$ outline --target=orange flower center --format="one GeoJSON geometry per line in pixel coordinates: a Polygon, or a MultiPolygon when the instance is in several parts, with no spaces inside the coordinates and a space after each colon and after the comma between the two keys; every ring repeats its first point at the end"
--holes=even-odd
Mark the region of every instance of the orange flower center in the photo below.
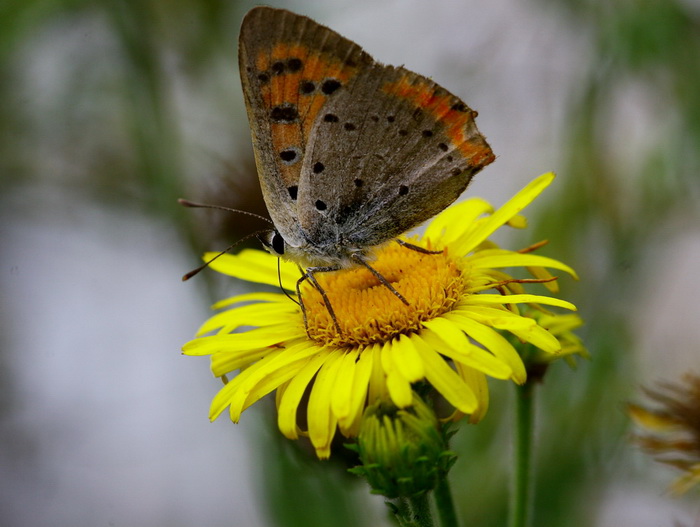
{"type": "Polygon", "coordinates": [[[447,250],[436,254],[427,254],[391,242],[375,252],[376,260],[369,263],[407,300],[408,306],[367,269],[359,266],[343,270],[316,274],[317,281],[325,292],[335,314],[337,327],[320,293],[307,280],[302,284],[301,293],[307,315],[307,329],[310,337],[321,344],[339,346],[357,346],[386,341],[402,333],[410,333],[420,329],[423,322],[437,317],[450,310],[465,292],[466,288],[463,273],[454,260],[448,257],[447,250]]]}

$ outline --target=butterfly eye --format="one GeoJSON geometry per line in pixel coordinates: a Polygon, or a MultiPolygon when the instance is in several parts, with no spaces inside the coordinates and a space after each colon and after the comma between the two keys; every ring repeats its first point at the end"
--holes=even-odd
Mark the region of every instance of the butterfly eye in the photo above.
{"type": "Polygon", "coordinates": [[[277,232],[275,232],[272,237],[271,242],[271,246],[277,255],[283,255],[285,251],[285,242],[282,236],[277,232]]]}

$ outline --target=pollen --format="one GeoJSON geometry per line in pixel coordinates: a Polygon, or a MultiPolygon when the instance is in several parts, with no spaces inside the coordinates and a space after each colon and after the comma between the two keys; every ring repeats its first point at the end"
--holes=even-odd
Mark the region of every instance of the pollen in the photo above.
{"type": "Polygon", "coordinates": [[[446,249],[442,252],[428,254],[392,242],[378,249],[375,254],[376,260],[369,263],[406,299],[407,305],[367,269],[358,267],[331,272],[315,274],[317,281],[326,294],[336,317],[337,327],[319,291],[307,281],[303,284],[301,293],[306,312],[308,335],[321,345],[346,346],[360,346],[386,342],[402,334],[410,334],[418,331],[424,322],[437,317],[451,310],[458,300],[467,294],[463,270],[459,268],[455,260],[450,258],[446,249]]]}

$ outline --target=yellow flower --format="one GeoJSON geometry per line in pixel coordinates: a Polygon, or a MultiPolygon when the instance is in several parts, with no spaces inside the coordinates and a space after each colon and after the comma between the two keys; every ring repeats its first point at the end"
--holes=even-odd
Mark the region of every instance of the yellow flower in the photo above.
{"type": "Polygon", "coordinates": [[[560,342],[561,350],[556,354],[547,353],[528,343],[519,343],[513,336],[509,339],[514,342],[522,359],[525,364],[529,382],[541,382],[549,367],[552,362],[559,359],[565,360],[571,368],[576,368],[575,355],[588,359],[590,356],[581,339],[572,331],[583,325],[583,320],[576,313],[559,314],[553,313],[538,305],[534,305],[523,311],[523,315],[535,319],[538,325],[546,329],[560,342]]]}
{"type": "Polygon", "coordinates": [[[684,383],[669,383],[661,384],[658,390],[644,389],[648,398],[654,403],[656,407],[628,404],[628,412],[640,430],[635,436],[635,441],[658,461],[676,467],[684,472],[673,484],[670,490],[676,494],[681,494],[700,484],[700,376],[688,374],[683,377],[684,383]]]}
{"type": "MultiPolygon", "coordinates": [[[[305,281],[300,288],[308,322],[305,326],[300,307],[282,293],[259,292],[240,295],[217,303],[215,309],[230,308],[209,319],[198,331],[199,337],[182,348],[187,355],[211,355],[212,372],[220,378],[237,369],[241,371],[214,396],[209,417],[214,420],[228,407],[232,420],[237,422],[243,411],[265,395],[276,390],[279,429],[291,440],[304,433],[297,424],[297,414],[304,395],[308,390],[307,417],[308,435],[320,458],[330,456],[330,443],[337,429],[347,437],[356,437],[364,407],[377,401],[390,401],[400,409],[412,405],[412,383],[427,382],[455,408],[455,416],[466,414],[476,423],[488,409],[487,376],[523,384],[527,375],[521,357],[502,332],[508,333],[550,355],[564,354],[560,340],[534,318],[520,315],[518,305],[548,305],[574,310],[572,303],[546,296],[525,293],[521,283],[503,269],[523,267],[552,291],[556,288],[546,268],[563,271],[575,277],[574,271],[561,262],[526,251],[516,252],[499,248],[487,238],[504,224],[522,228],[526,221],[518,214],[554,180],[551,172],[536,179],[496,211],[484,200],[473,198],[452,206],[433,219],[422,237],[405,238],[410,243],[438,253],[429,254],[392,242],[377,248],[372,266],[409,302],[405,305],[366,269],[361,267],[315,275],[336,314],[337,327],[317,290],[305,281]]],[[[275,286],[280,282],[285,289],[293,292],[300,273],[294,264],[282,261],[278,278],[278,260],[264,251],[246,250],[235,256],[226,254],[212,263],[214,270],[245,280],[275,286]]]]}

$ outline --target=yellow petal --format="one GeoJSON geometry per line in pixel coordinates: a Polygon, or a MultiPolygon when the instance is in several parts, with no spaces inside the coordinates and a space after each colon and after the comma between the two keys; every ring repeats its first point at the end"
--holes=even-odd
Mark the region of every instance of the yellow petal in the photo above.
{"type": "Polygon", "coordinates": [[[263,347],[234,351],[236,352],[215,353],[211,355],[211,360],[210,367],[212,372],[215,377],[221,377],[221,376],[245,367],[269,354],[271,348],[267,347],[263,347]]]}
{"type": "Polygon", "coordinates": [[[464,313],[469,317],[491,326],[497,329],[507,330],[521,339],[532,344],[549,353],[561,353],[561,343],[548,331],[531,318],[519,316],[508,311],[483,306],[464,306],[459,309],[459,313],[464,313]]]}
{"type": "Polygon", "coordinates": [[[317,374],[309,398],[307,409],[307,417],[309,429],[309,437],[319,459],[327,459],[330,455],[330,445],[336,431],[337,421],[330,408],[333,385],[338,375],[339,367],[342,363],[342,358],[344,354],[342,350],[335,350],[329,356],[317,374]]]}
{"type": "Polygon", "coordinates": [[[526,268],[531,275],[537,279],[545,280],[549,280],[551,281],[544,282],[542,285],[548,289],[551,293],[556,294],[560,292],[559,283],[557,280],[551,280],[553,277],[554,277],[547,269],[543,267],[533,266],[527,266],[526,268]]]}
{"type": "Polygon", "coordinates": [[[359,361],[355,365],[355,372],[353,378],[353,384],[351,389],[350,404],[350,408],[346,419],[339,419],[339,426],[341,430],[346,437],[355,437],[359,432],[359,426],[365,404],[368,394],[368,387],[372,370],[373,362],[373,348],[364,348],[360,353],[359,361]]]}
{"type": "Polygon", "coordinates": [[[279,402],[278,415],[278,426],[283,435],[290,439],[297,439],[299,430],[297,424],[297,410],[303,396],[309,384],[319,369],[328,358],[330,354],[327,350],[321,350],[319,354],[310,360],[289,383],[282,396],[279,402]]]}
{"type": "Polygon", "coordinates": [[[427,329],[421,331],[421,337],[438,352],[460,362],[475,368],[495,378],[506,379],[510,378],[513,372],[509,366],[486,351],[470,343],[465,334],[453,323],[443,318],[438,318],[424,323],[427,329]]]}
{"type": "Polygon", "coordinates": [[[247,293],[233,296],[219,301],[212,305],[212,309],[216,310],[239,303],[246,302],[269,302],[273,303],[280,302],[285,303],[290,301],[284,294],[278,293],[255,292],[253,293],[247,293]]]}
{"type": "Polygon", "coordinates": [[[297,311],[296,307],[291,301],[284,304],[279,303],[273,304],[269,303],[259,304],[252,304],[235,308],[215,315],[207,320],[198,330],[196,335],[200,336],[220,328],[224,328],[227,333],[233,332],[240,327],[245,326],[251,326],[260,327],[279,324],[283,317],[288,320],[290,315],[295,315],[297,311]]]}
{"type": "Polygon", "coordinates": [[[284,327],[273,329],[268,328],[264,328],[252,330],[244,333],[240,333],[202,337],[190,341],[183,346],[182,350],[184,354],[198,356],[211,354],[217,352],[232,352],[275,345],[285,342],[293,340],[301,336],[299,331],[294,328],[284,327]]]}
{"type": "Polygon", "coordinates": [[[700,483],[700,463],[697,463],[685,469],[685,473],[674,482],[670,490],[675,495],[681,495],[686,493],[692,488],[700,483]]]}
{"type": "Polygon", "coordinates": [[[526,217],[522,215],[518,214],[510,219],[507,223],[507,225],[513,228],[523,229],[527,228],[528,223],[526,217]]]}
{"type": "Polygon", "coordinates": [[[280,353],[271,354],[272,359],[264,358],[265,367],[256,369],[255,373],[245,376],[245,380],[239,384],[238,388],[231,398],[230,403],[230,410],[233,415],[238,415],[255,402],[272,391],[298,373],[313,355],[317,354],[320,348],[316,345],[308,341],[304,341],[295,346],[285,349],[280,353]]]}
{"type": "Polygon", "coordinates": [[[576,279],[579,277],[572,268],[561,262],[555,259],[533,254],[523,254],[515,252],[498,249],[479,251],[469,257],[469,264],[475,269],[487,269],[513,267],[541,267],[558,269],[566,272],[576,279]]]}
{"type": "Polygon", "coordinates": [[[465,253],[475,248],[484,241],[494,232],[500,227],[511,219],[528,205],[552,182],[555,177],[553,173],[548,173],[540,176],[531,182],[501,207],[497,210],[473,231],[460,240],[460,245],[465,253]]]}
{"type": "Polygon", "coordinates": [[[472,198],[453,205],[446,209],[433,219],[426,228],[423,238],[432,240],[437,246],[446,246],[451,244],[457,239],[465,235],[466,230],[471,229],[476,219],[485,214],[493,212],[493,208],[491,204],[480,198],[472,198]]]}
{"type": "Polygon", "coordinates": [[[656,432],[665,432],[679,428],[677,420],[664,415],[646,409],[635,404],[627,404],[629,414],[636,424],[643,427],[656,432]]]}
{"type": "Polygon", "coordinates": [[[526,379],[526,374],[525,367],[520,356],[515,349],[506,338],[491,328],[459,313],[447,313],[444,317],[454,322],[471,338],[480,343],[488,350],[505,363],[513,370],[513,380],[521,385],[526,379]]]}
{"type": "MultiPolygon", "coordinates": [[[[247,378],[255,374],[255,372],[265,368],[268,362],[274,359],[275,356],[283,352],[285,350],[277,350],[272,352],[265,358],[255,363],[235,377],[232,381],[228,382],[216,395],[212,401],[210,408],[209,418],[213,421],[229,406],[232,398],[241,384],[247,378]]],[[[230,416],[234,422],[238,422],[240,414],[230,416]]]]}
{"type": "Polygon", "coordinates": [[[424,375],[424,369],[423,364],[411,340],[406,335],[401,334],[398,340],[393,340],[389,348],[389,355],[395,367],[405,379],[412,383],[423,379],[424,375]]]}
{"type": "Polygon", "coordinates": [[[357,349],[351,349],[342,357],[340,369],[342,374],[338,375],[332,390],[331,399],[331,409],[339,421],[347,418],[350,411],[351,403],[352,390],[355,373],[356,362],[359,352],[357,349]]]}
{"type": "Polygon", "coordinates": [[[455,363],[458,372],[460,376],[464,381],[472,389],[476,396],[477,400],[477,407],[475,411],[470,414],[469,423],[476,424],[486,415],[489,405],[489,392],[486,378],[484,374],[477,370],[460,363],[455,363]]]}
{"type": "Polygon", "coordinates": [[[386,376],[386,385],[390,397],[394,404],[400,408],[404,408],[412,404],[412,394],[410,384],[407,379],[403,376],[394,363],[392,355],[392,341],[384,343],[381,350],[381,361],[384,372],[386,376]]]}
{"type": "MultiPolygon", "coordinates": [[[[227,275],[247,281],[275,286],[279,286],[280,280],[277,273],[278,259],[265,251],[246,249],[235,255],[224,254],[216,259],[209,265],[212,269],[227,275]]],[[[282,285],[286,290],[294,291],[296,282],[300,277],[299,270],[294,264],[281,260],[279,262],[282,285]]],[[[205,253],[203,260],[208,261],[219,253],[205,253]]]]}
{"type": "Polygon", "coordinates": [[[556,306],[575,311],[577,309],[575,305],[566,301],[552,297],[540,295],[522,294],[509,295],[491,294],[480,293],[469,297],[469,302],[473,304],[491,305],[502,304],[533,303],[556,306]]]}
{"type": "Polygon", "coordinates": [[[435,350],[418,336],[414,334],[411,339],[425,367],[425,377],[436,390],[451,404],[456,408],[467,414],[471,413],[478,407],[477,398],[472,390],[435,350]]]}
{"type": "Polygon", "coordinates": [[[387,373],[386,382],[389,395],[393,403],[399,408],[406,408],[412,404],[412,393],[410,383],[397,371],[395,370],[388,374],[387,373]]]}
{"type": "Polygon", "coordinates": [[[371,372],[369,386],[369,404],[371,404],[378,400],[388,400],[388,394],[385,380],[386,376],[383,369],[382,360],[383,353],[381,344],[374,344],[365,349],[363,353],[367,353],[369,349],[372,360],[371,372]]]}

